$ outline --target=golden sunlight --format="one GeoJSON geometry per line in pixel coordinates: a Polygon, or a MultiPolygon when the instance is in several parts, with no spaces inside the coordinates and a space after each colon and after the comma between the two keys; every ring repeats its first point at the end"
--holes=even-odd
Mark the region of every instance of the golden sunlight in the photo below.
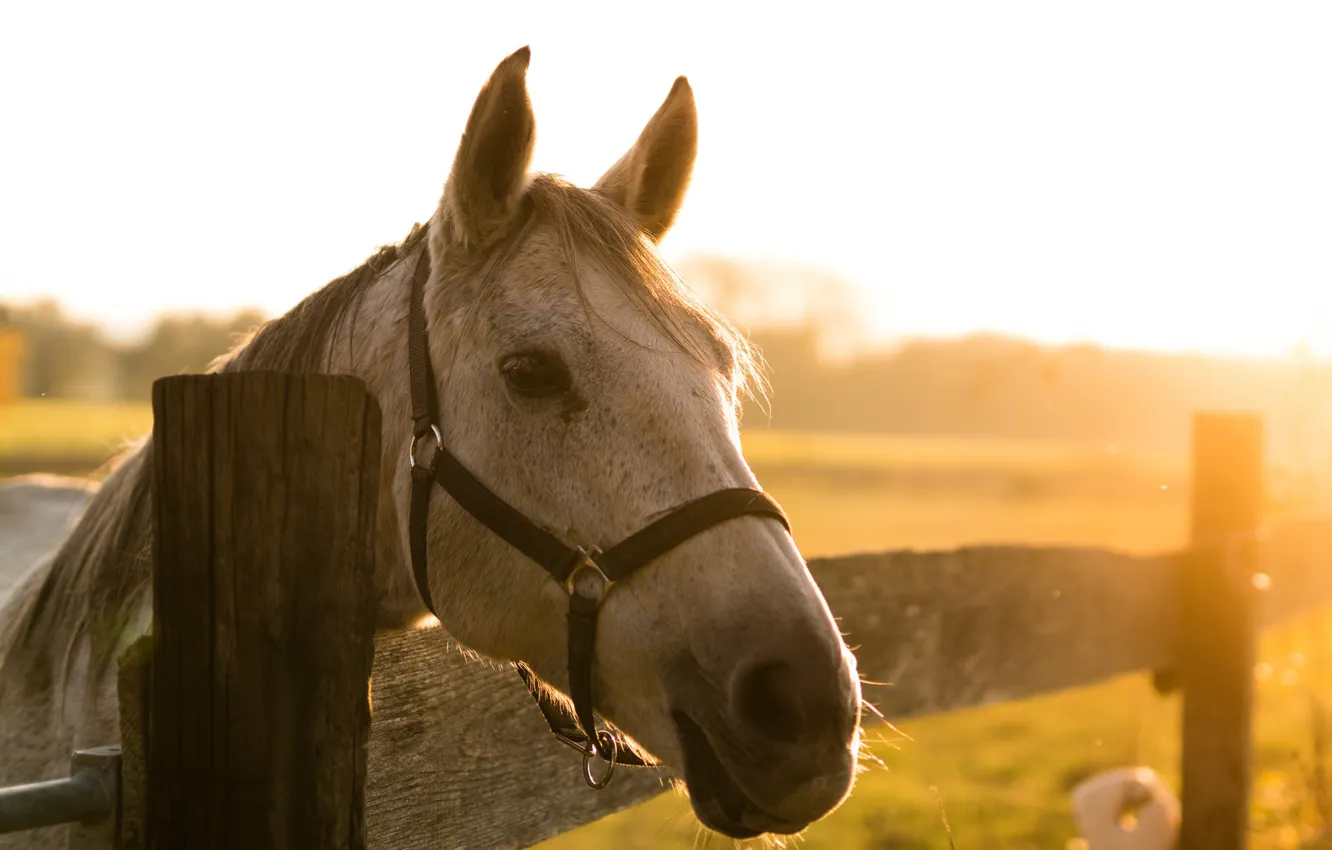
{"type": "Polygon", "coordinates": [[[411,627],[413,630],[428,629],[435,628],[440,626],[440,621],[431,613],[421,617],[414,622],[411,627]]]}
{"type": "Polygon", "coordinates": [[[683,2],[662,10],[614,4],[467,6],[402,3],[394,13],[284,7],[258,20],[242,8],[225,15],[86,5],[75,16],[45,4],[12,4],[0,16],[7,39],[0,72],[25,84],[4,96],[7,121],[22,127],[1,167],[6,301],[58,297],[71,313],[133,336],[163,310],[231,311],[249,304],[277,314],[430,214],[476,91],[498,59],[526,42],[534,50],[529,83],[538,121],[535,166],[589,184],[626,148],[679,74],[690,76],[700,113],[700,148],[690,194],[664,249],[673,261],[713,253],[755,261],[820,267],[844,280],[855,304],[853,331],[869,343],[994,331],[1050,342],[1088,341],[1120,347],[1281,356],[1300,344],[1332,353],[1332,258],[1322,249],[1332,188],[1332,117],[1306,105],[1326,101],[1332,62],[1324,46],[1332,14],[1326,7],[1227,7],[1131,3],[1102,8],[1046,4],[891,7],[823,3],[814,19],[740,6],[683,2]],[[74,213],[85,226],[73,251],[65,223],[74,213]]]}
{"type": "MultiPolygon", "coordinates": [[[[252,548],[365,539],[336,530],[264,540],[229,504],[284,505],[303,498],[350,518],[348,496],[240,452],[245,371],[325,370],[362,379],[374,401],[285,402],[255,423],[256,440],[314,430],[349,441],[318,467],[379,482],[378,503],[352,494],[374,532],[375,624],[425,609],[410,560],[419,554],[420,435],[435,424],[437,479],[427,517],[427,586],[454,605],[407,621],[411,632],[331,645],[296,627],[241,634],[243,590],[221,563],[193,621],[211,626],[188,704],[287,708],[316,718],[258,729],[223,712],[147,711],[167,741],[260,741],[278,776],[223,795],[221,774],[196,785],[246,806],[262,786],[296,807],[291,775],[334,779],[336,815],[377,847],[395,839],[563,850],[684,850],[766,830],[799,835],[752,842],[814,850],[925,846],[1083,848],[1152,835],[1183,775],[1211,764],[1213,823],[1232,830],[1248,816],[1254,849],[1332,844],[1332,613],[1324,574],[1332,519],[1332,3],[986,2],[773,4],[572,2],[198,3],[0,3],[0,215],[0,678],[0,729],[0,787],[67,775],[71,740],[114,744],[115,677],[80,673],[117,638],[144,653],[167,559],[160,482],[183,483],[162,456],[201,476],[188,539],[252,548]],[[630,292],[646,266],[621,212],[636,214],[644,239],[676,213],[694,139],[686,75],[697,105],[698,150],[686,196],[659,250],[696,294],[741,329],[760,356],[715,325],[716,359],[676,360],[580,326],[566,255],[524,242],[491,297],[412,244],[380,255],[435,211],[477,94],[506,55],[462,159],[441,244],[507,246],[523,195],[568,206],[567,244],[593,247],[630,292]],[[792,537],[766,519],[693,534],[696,513],[617,550],[611,546],[704,488],[755,484],[782,506],[792,537]],[[596,751],[556,746],[513,666],[546,708],[563,699],[660,755],[680,793],[665,794],[600,734],[596,751]],[[164,376],[235,370],[190,414],[206,451],[152,436],[164,376]],[[569,592],[553,550],[532,527],[591,552],[619,584],[604,606],[569,592]],[[522,73],[536,118],[534,167],[590,187],[629,149],[664,100],[670,104],[599,200],[519,179],[530,133],[522,73]],[[287,699],[279,688],[313,678],[236,675],[234,647],[268,648],[286,671],[317,670],[320,687],[287,699]],[[327,707],[359,700],[367,667],[333,687],[348,662],[373,662],[379,713],[335,728],[327,707]],[[624,564],[683,527],[693,535],[632,577],[624,564]],[[727,359],[759,390],[741,398],[715,367],[727,359]],[[1226,726],[1182,718],[1179,686],[1226,726]],[[1131,836],[1112,802],[1143,790],[1131,836]],[[252,330],[342,277],[250,344],[252,330]],[[333,766],[295,770],[297,742],[333,766]],[[580,787],[620,764],[609,796],[580,787]],[[1253,654],[1250,595],[1265,629],[1253,654]]],[[[277,601],[358,592],[365,586],[286,569],[302,586],[262,583],[277,601]]],[[[661,326],[682,327],[673,282],[651,276],[661,326]]],[[[727,493],[706,510],[756,506],[753,493],[727,493]]],[[[613,319],[591,274],[584,304],[613,319]]]]}

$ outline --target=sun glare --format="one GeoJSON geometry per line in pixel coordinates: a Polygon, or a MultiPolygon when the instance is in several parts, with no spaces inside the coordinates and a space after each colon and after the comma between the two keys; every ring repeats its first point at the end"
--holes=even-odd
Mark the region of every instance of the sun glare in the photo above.
{"type": "Polygon", "coordinates": [[[58,297],[73,314],[130,334],[162,310],[231,311],[248,304],[279,313],[430,214],[476,92],[498,60],[526,42],[534,51],[528,82],[538,118],[536,166],[589,184],[627,148],[679,73],[690,76],[700,112],[700,148],[690,195],[664,250],[675,261],[704,252],[825,268],[846,279],[870,341],[994,331],[1046,341],[1092,341],[1117,346],[1279,355],[1301,344],[1332,354],[1332,256],[1324,248],[1332,223],[1332,112],[1308,107],[1332,96],[1332,7],[1125,3],[1103,7],[1046,3],[891,6],[825,2],[813,17],[725,4],[680,2],[670,10],[589,2],[570,9],[539,4],[400,4],[392,14],[327,7],[263,11],[241,6],[219,15],[194,7],[9,4],[0,14],[0,74],[13,81],[0,103],[12,133],[0,168],[5,300],[58,297]]]}

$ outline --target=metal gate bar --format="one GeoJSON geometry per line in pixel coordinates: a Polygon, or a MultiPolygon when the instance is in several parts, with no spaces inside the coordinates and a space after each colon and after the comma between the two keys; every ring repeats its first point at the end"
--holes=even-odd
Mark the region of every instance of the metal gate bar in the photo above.
{"type": "Polygon", "coordinates": [[[108,818],[113,819],[117,803],[120,754],[119,746],[77,751],[71,759],[70,776],[66,778],[0,788],[0,834],[30,830],[67,823],[94,821],[108,818]]]}

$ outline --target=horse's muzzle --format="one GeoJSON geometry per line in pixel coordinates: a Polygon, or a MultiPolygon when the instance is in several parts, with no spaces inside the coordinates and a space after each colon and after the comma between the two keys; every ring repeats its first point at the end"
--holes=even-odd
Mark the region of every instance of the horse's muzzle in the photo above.
{"type": "Polygon", "coordinates": [[[725,711],[717,713],[677,710],[672,713],[684,761],[684,776],[694,810],[705,826],[734,838],[752,837],[764,833],[793,834],[831,812],[850,794],[858,757],[860,692],[853,656],[844,651],[839,658],[805,658],[798,664],[757,656],[757,660],[740,666],[729,682],[725,711]]]}

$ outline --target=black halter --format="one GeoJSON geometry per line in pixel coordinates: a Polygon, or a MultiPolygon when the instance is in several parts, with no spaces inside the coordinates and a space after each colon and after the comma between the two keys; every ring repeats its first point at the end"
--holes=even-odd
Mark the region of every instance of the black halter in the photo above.
{"type": "Polygon", "coordinates": [[[568,673],[574,713],[553,697],[527,665],[520,662],[514,665],[537,703],[555,737],[582,753],[584,779],[595,789],[607,785],[616,765],[649,766],[655,764],[627,748],[612,730],[596,731],[592,679],[598,607],[613,585],[690,538],[728,520],[748,515],[772,517],[789,530],[789,523],[780,506],[762,491],[746,488],[723,489],[684,504],[604,552],[594,546],[586,548],[565,543],[501,499],[474,477],[443,444],[439,429],[436,390],[427,343],[424,290],[430,267],[428,248],[422,247],[411,285],[408,339],[413,425],[413,437],[409,449],[412,483],[409,533],[413,574],[425,607],[438,618],[427,581],[426,530],[432,482],[439,485],[472,516],[547,571],[569,595],[568,628],[568,673]],[[432,436],[436,448],[428,464],[417,460],[418,444],[432,436]],[[606,774],[600,781],[591,773],[590,760],[597,754],[610,764],[606,774]]]}

